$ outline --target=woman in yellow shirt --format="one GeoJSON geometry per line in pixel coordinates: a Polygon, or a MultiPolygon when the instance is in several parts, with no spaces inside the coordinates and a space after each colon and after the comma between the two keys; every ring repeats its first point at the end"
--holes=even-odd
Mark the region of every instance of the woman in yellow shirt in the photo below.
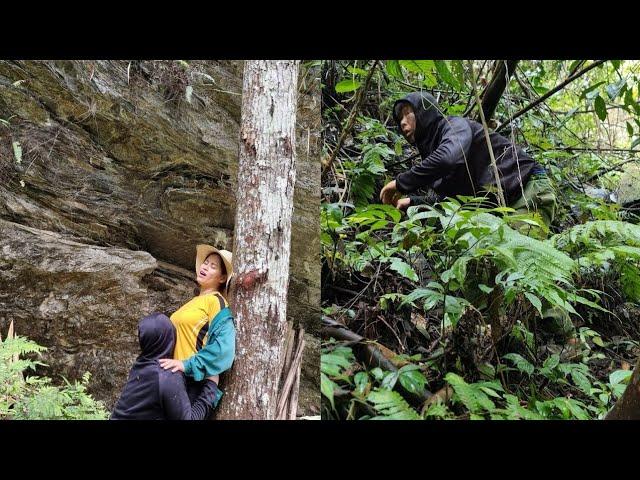
{"type": "MultiPolygon", "coordinates": [[[[209,245],[197,245],[196,250],[196,280],[200,289],[200,293],[173,313],[170,318],[176,329],[176,343],[172,359],[161,359],[160,364],[165,370],[170,368],[172,372],[181,371],[186,375],[189,397],[196,397],[205,379],[213,380],[217,385],[219,381],[219,374],[231,367],[235,356],[235,325],[226,299],[227,289],[232,273],[232,255],[229,251],[217,249],[209,245]]],[[[216,404],[220,397],[219,393],[216,404]]]]}

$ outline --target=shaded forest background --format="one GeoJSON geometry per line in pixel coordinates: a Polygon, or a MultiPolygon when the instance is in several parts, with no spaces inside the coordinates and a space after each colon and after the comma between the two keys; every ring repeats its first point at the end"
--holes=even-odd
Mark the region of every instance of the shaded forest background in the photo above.
{"type": "Polygon", "coordinates": [[[321,217],[323,337],[321,372],[323,418],[356,419],[378,418],[567,419],[602,419],[625,390],[640,352],[640,229],[638,225],[640,173],[637,157],[640,150],[640,62],[615,60],[536,61],[334,60],[322,63],[323,136],[322,213],[321,217]],[[418,161],[417,152],[400,135],[391,118],[391,105],[409,92],[425,90],[436,96],[445,115],[465,116],[480,121],[481,106],[489,130],[498,132],[520,145],[546,168],[558,198],[558,213],[549,230],[541,226],[537,215],[517,216],[509,208],[483,209],[471,198],[448,199],[436,205],[412,207],[405,213],[379,203],[378,195],[383,185],[418,161]],[[566,343],[541,323],[542,301],[567,313],[576,328],[576,338],[566,343]],[[522,235],[514,226],[523,221],[533,225],[529,235],[522,235]]]}

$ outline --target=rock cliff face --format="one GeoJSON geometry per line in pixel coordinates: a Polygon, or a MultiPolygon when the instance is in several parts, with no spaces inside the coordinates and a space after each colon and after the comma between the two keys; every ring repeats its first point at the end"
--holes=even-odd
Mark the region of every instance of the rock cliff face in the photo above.
{"type": "MultiPolygon", "coordinates": [[[[192,296],[195,244],[202,242],[229,249],[233,246],[242,62],[65,61],[25,62],[0,61],[0,332],[14,319],[17,331],[49,347],[45,360],[50,366],[46,374],[77,378],[86,370],[93,374],[91,392],[111,407],[119,393],[138,350],[135,327],[141,317],[156,310],[170,313],[192,296]]],[[[319,318],[319,88],[313,72],[302,73],[297,135],[298,171],[295,193],[288,315],[303,323],[309,333],[317,333],[319,318]]],[[[309,336],[301,387],[301,414],[319,412],[319,343],[309,336]]]]}

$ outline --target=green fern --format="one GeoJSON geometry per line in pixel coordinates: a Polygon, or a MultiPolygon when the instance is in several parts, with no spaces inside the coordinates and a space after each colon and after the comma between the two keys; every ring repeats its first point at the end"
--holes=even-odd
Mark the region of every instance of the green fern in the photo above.
{"type": "Polygon", "coordinates": [[[640,226],[625,222],[609,220],[598,220],[575,226],[551,238],[551,243],[558,248],[565,251],[575,257],[581,268],[586,271],[597,269],[607,271],[613,267],[620,276],[623,292],[630,301],[640,301],[640,226]]]}
{"type": "Polygon", "coordinates": [[[520,405],[520,401],[515,395],[508,394],[504,397],[507,402],[506,407],[502,411],[507,419],[541,420],[545,417],[536,412],[528,409],[520,405]]]}
{"type": "Polygon", "coordinates": [[[519,354],[515,353],[510,353],[503,356],[506,359],[511,361],[520,372],[525,373],[529,376],[533,374],[535,368],[532,364],[519,354]]]}
{"type": "Polygon", "coordinates": [[[65,379],[66,386],[60,387],[51,384],[51,379],[44,377],[33,376],[23,377],[24,372],[43,364],[35,360],[20,357],[26,354],[39,354],[47,349],[26,338],[13,336],[0,342],[0,418],[23,419],[104,419],[108,418],[108,412],[102,403],[93,399],[86,391],[90,377],[88,373],[84,375],[81,382],[76,382],[72,384],[65,379]]]}
{"type": "MultiPolygon", "coordinates": [[[[486,392],[487,387],[482,384],[469,384],[461,377],[454,373],[450,372],[446,374],[445,379],[452,387],[455,393],[453,400],[461,402],[469,411],[472,415],[479,415],[492,412],[496,407],[494,403],[486,392]]],[[[487,389],[493,391],[492,396],[500,397],[494,390],[487,389]]]]}
{"type": "Polygon", "coordinates": [[[399,393],[391,390],[383,389],[377,389],[370,392],[367,399],[373,406],[377,412],[381,414],[372,418],[372,420],[417,420],[421,419],[420,415],[409,405],[399,393]]]}
{"type": "Polygon", "coordinates": [[[627,245],[640,247],[640,226],[626,222],[610,220],[596,220],[577,225],[559,234],[555,235],[551,239],[555,246],[564,250],[577,247],[580,251],[580,246],[588,248],[595,248],[603,246],[627,245]]]}

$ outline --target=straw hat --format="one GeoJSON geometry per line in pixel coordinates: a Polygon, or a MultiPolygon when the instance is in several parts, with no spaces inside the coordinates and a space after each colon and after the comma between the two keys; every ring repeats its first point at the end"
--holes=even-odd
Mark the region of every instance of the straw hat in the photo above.
{"type": "Polygon", "coordinates": [[[200,269],[201,265],[210,254],[215,253],[219,254],[225,266],[227,275],[227,281],[225,287],[225,294],[228,289],[229,284],[232,274],[233,276],[232,257],[232,252],[225,250],[220,250],[212,246],[203,244],[199,244],[196,248],[196,261],[195,268],[196,274],[200,269]]]}

